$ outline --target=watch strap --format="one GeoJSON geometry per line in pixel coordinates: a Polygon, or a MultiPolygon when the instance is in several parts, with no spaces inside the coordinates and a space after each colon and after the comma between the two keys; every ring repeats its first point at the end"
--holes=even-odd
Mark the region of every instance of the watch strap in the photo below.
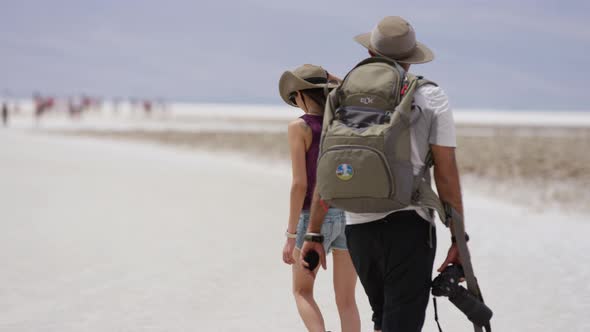
{"type": "Polygon", "coordinates": [[[324,237],[322,234],[316,233],[306,233],[304,237],[304,241],[310,242],[323,243],[324,239],[324,237]]]}

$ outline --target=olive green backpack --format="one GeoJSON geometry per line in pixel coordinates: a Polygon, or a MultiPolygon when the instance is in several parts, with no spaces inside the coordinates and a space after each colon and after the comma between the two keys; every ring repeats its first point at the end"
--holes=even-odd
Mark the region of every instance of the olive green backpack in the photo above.
{"type": "Polygon", "coordinates": [[[427,84],[437,84],[406,72],[401,66],[394,61],[383,57],[371,57],[361,62],[347,74],[341,85],[330,93],[325,110],[317,172],[317,186],[320,197],[330,205],[347,211],[359,213],[374,212],[385,212],[405,208],[411,205],[419,205],[436,209],[444,216],[441,204],[425,177],[430,165],[425,166],[420,174],[414,175],[411,159],[411,141],[410,128],[420,114],[412,104],[414,92],[421,86],[427,84]]]}

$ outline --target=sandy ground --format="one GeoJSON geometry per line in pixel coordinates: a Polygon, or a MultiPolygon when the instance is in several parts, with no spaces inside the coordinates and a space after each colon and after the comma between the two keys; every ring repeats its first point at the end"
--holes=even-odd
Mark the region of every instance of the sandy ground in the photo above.
{"type": "MultiPolygon", "coordinates": [[[[11,130],[0,132],[0,204],[1,208],[0,257],[0,331],[20,332],[55,331],[303,331],[290,294],[290,270],[280,259],[287,214],[289,171],[287,163],[248,158],[238,155],[200,152],[139,143],[66,137],[11,130]]],[[[585,317],[590,310],[590,269],[586,264],[590,243],[587,239],[590,229],[586,216],[551,211],[540,214],[478,194],[475,187],[466,186],[464,190],[467,220],[476,271],[488,303],[495,310],[494,327],[496,331],[589,331],[590,324],[585,317]]],[[[329,329],[339,330],[329,273],[321,273],[317,287],[317,295],[329,329]]],[[[447,301],[440,301],[440,314],[444,331],[471,331],[469,324],[447,301]]],[[[358,295],[364,331],[370,330],[370,312],[360,286],[358,295]]],[[[449,242],[445,228],[437,229],[440,241],[436,264],[441,262],[449,242]]],[[[424,331],[436,331],[430,306],[424,331]]]]}
{"type": "MultiPolygon", "coordinates": [[[[499,196],[505,200],[524,204],[533,209],[543,210],[554,208],[590,212],[590,155],[584,151],[590,151],[590,128],[546,128],[506,127],[496,125],[458,126],[458,142],[457,157],[461,173],[464,177],[464,185],[470,185],[473,181],[482,183],[478,187],[490,195],[499,196]]],[[[248,131],[208,131],[153,130],[131,129],[120,130],[104,129],[74,129],[69,131],[57,130],[51,132],[60,134],[145,141],[209,151],[230,151],[270,159],[288,161],[289,157],[286,132],[248,131]]]]}

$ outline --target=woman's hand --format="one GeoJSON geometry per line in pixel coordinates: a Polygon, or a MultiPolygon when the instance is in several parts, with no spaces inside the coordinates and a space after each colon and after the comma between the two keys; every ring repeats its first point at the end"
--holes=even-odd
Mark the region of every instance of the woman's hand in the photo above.
{"type": "Polygon", "coordinates": [[[338,83],[341,83],[342,80],[339,78],[329,73],[328,74],[328,81],[334,81],[338,83]]]}
{"type": "Polygon", "coordinates": [[[293,257],[293,253],[295,246],[296,242],[294,238],[288,238],[283,249],[283,260],[286,264],[291,265],[295,263],[295,259],[293,257]]]}

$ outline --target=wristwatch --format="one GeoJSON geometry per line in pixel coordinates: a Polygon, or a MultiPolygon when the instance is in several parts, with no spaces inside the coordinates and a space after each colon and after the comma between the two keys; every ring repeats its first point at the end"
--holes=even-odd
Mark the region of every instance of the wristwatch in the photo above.
{"type": "Polygon", "coordinates": [[[304,241],[311,242],[323,243],[324,239],[324,237],[322,234],[316,233],[306,233],[304,236],[304,241]]]}

